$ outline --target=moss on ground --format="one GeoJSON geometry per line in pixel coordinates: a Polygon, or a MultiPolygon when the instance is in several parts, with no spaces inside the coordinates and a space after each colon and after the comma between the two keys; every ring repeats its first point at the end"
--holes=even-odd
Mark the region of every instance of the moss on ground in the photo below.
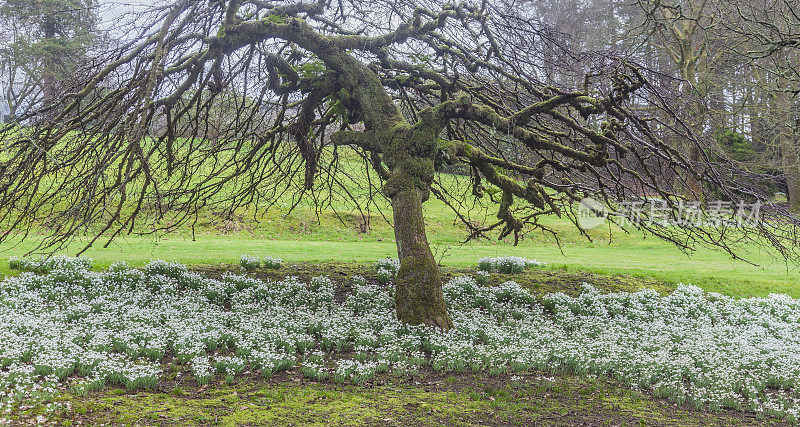
{"type": "MultiPolygon", "coordinates": [[[[668,283],[654,279],[644,278],[632,275],[604,275],[585,272],[570,272],[558,269],[541,268],[531,268],[522,273],[514,274],[491,273],[486,285],[495,286],[507,281],[514,281],[527,288],[534,294],[540,296],[548,293],[563,292],[572,296],[580,295],[583,283],[589,283],[603,293],[618,292],[634,292],[646,288],[653,289],[662,294],[666,294],[676,289],[676,284],[668,283]]],[[[450,276],[454,276],[462,274],[474,276],[476,272],[474,269],[457,269],[447,270],[450,276]]]]}
{"type": "MultiPolygon", "coordinates": [[[[512,280],[527,288],[536,295],[542,295],[554,292],[563,292],[572,296],[580,295],[582,283],[589,283],[601,292],[633,292],[646,288],[653,289],[662,294],[666,294],[676,289],[676,284],[632,275],[607,275],[550,268],[530,268],[522,273],[506,274],[492,272],[486,286],[493,286],[512,280]]],[[[358,275],[377,282],[374,265],[369,263],[324,262],[301,262],[297,263],[285,263],[278,271],[262,268],[251,274],[255,277],[262,279],[281,280],[289,276],[296,276],[302,281],[307,281],[316,276],[328,276],[337,283],[346,284],[349,278],[358,275]]],[[[463,268],[440,266],[444,283],[457,276],[464,275],[476,277],[477,267],[463,268]]],[[[193,266],[192,269],[215,277],[237,269],[239,266],[223,265],[193,266]]]]}
{"type": "Polygon", "coordinates": [[[310,382],[296,372],[288,372],[264,381],[255,376],[245,377],[230,385],[223,382],[213,383],[208,387],[183,386],[180,393],[169,390],[129,392],[112,389],[81,396],[64,396],[72,408],[48,421],[63,425],[206,425],[233,426],[272,425],[535,425],[762,425],[771,423],[748,413],[735,411],[713,412],[691,410],[662,399],[649,399],[603,380],[567,375],[548,376],[532,373],[495,377],[470,374],[441,375],[430,372],[413,379],[401,379],[384,376],[365,386],[310,382]]]}

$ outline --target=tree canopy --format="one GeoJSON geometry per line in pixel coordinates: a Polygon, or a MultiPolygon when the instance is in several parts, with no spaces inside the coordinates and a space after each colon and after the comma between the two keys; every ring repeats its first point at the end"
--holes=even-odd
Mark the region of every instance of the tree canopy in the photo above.
{"type": "MultiPolygon", "coordinates": [[[[557,30],[537,22],[530,4],[508,0],[462,4],[421,0],[284,2],[215,0],[207,2],[180,1],[151,9],[130,27],[119,45],[96,58],[90,77],[67,89],[39,109],[48,112],[46,122],[29,127],[5,127],[2,136],[10,152],[0,163],[0,216],[17,231],[47,220],[53,232],[46,244],[59,246],[89,228],[96,239],[134,231],[141,218],[170,219],[164,230],[197,218],[199,210],[222,206],[230,212],[244,205],[269,202],[288,190],[324,203],[323,192],[345,190],[339,160],[346,148],[357,155],[379,180],[372,182],[391,202],[401,264],[396,299],[399,317],[407,322],[449,327],[437,267],[426,240],[422,205],[431,195],[445,201],[477,238],[494,230],[518,240],[525,227],[547,229],[538,219],[543,215],[566,215],[578,225],[577,204],[588,195],[597,198],[610,212],[610,220],[625,219],[619,203],[627,199],[663,201],[672,218],[678,218],[683,200],[704,200],[713,192],[735,202],[763,198],[750,173],[739,170],[702,137],[658,81],[664,78],[623,52],[610,49],[574,51],[557,30]],[[475,198],[497,207],[497,222],[475,225],[464,213],[475,198]],[[469,185],[455,189],[442,184],[436,173],[455,171],[469,176],[469,185]],[[669,142],[677,137],[695,147],[691,159],[669,142]]],[[[716,245],[736,255],[730,239],[759,239],[785,255],[793,252],[791,220],[763,222],[746,231],[690,224],[678,227],[659,221],[639,221],[635,225],[688,250],[698,243],[716,245]]]]}

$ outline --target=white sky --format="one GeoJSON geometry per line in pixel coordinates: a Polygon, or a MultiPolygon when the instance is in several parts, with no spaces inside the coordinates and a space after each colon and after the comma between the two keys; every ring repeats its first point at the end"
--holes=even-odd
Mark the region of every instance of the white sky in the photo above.
{"type": "Polygon", "coordinates": [[[164,1],[142,0],[96,0],[99,4],[97,10],[99,18],[99,27],[101,31],[112,31],[130,20],[134,14],[153,6],[166,3],[164,1]]]}

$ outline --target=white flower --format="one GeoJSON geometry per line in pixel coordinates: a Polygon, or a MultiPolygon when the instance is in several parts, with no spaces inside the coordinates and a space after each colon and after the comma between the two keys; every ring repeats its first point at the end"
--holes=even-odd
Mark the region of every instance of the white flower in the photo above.
{"type": "Polygon", "coordinates": [[[114,383],[131,388],[152,388],[161,374],[162,357],[170,352],[178,363],[188,363],[198,384],[208,382],[216,372],[230,378],[250,370],[266,376],[279,370],[297,368],[309,378],[363,383],[384,372],[399,376],[416,375],[423,365],[441,371],[478,371],[493,374],[535,370],[546,374],[570,370],[586,375],[609,376],[633,388],[697,407],[749,409],[794,422],[800,409],[800,302],[785,295],[737,299],[718,294],[705,294],[699,287],[680,285],[667,297],[654,291],[602,294],[587,283],[577,298],[556,292],[536,300],[525,288],[511,281],[495,287],[479,286],[472,277],[456,277],[442,287],[456,328],[446,334],[429,327],[403,325],[396,319],[391,287],[353,278],[346,288],[351,290],[342,304],[333,300],[338,285],[325,276],[306,283],[291,277],[277,283],[231,274],[215,280],[190,272],[181,264],[153,261],[141,271],[122,265],[101,273],[81,268],[56,268],[46,275],[25,273],[0,282],[0,413],[26,405],[49,405],[64,382],[78,378],[76,387],[97,388],[114,383]]]}
{"type": "Polygon", "coordinates": [[[375,261],[375,268],[378,273],[382,270],[389,273],[393,276],[396,274],[400,267],[400,260],[393,258],[387,258],[383,259],[375,261]]]}
{"type": "Polygon", "coordinates": [[[517,273],[523,272],[526,268],[542,266],[543,264],[537,260],[513,256],[509,257],[483,257],[478,260],[478,270],[486,272],[517,273]]]}

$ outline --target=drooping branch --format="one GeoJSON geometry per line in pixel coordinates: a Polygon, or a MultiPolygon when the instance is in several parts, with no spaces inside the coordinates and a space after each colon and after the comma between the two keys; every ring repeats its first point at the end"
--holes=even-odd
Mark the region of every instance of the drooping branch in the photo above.
{"type": "MultiPolygon", "coordinates": [[[[522,226],[541,226],[536,219],[546,214],[574,215],[575,202],[589,194],[613,206],[623,200],[664,198],[672,209],[681,203],[676,182],[691,178],[731,199],[759,195],[745,180],[733,181],[724,166],[697,168],[664,140],[692,135],[660,87],[650,84],[653,74],[632,60],[599,53],[570,51],[568,43],[511,2],[485,2],[479,6],[426,1],[350,3],[238,1],[210,2],[181,1],[150,12],[153,20],[131,29],[131,40],[106,53],[93,74],[61,97],[50,122],[24,129],[3,130],[12,154],[0,164],[0,218],[17,230],[53,221],[57,244],[89,228],[116,234],[135,231],[158,232],[198,218],[200,210],[213,208],[229,214],[244,206],[272,206],[278,198],[294,194],[291,207],[307,196],[320,203],[333,198],[334,187],[346,192],[339,155],[354,156],[379,175],[368,194],[396,194],[397,187],[415,188],[421,201],[432,191],[466,221],[469,199],[497,207],[499,223],[468,226],[478,232],[504,227],[500,236],[523,236],[522,226]],[[468,175],[464,191],[438,186],[435,171],[468,175]],[[560,76],[544,82],[542,75],[560,76]]],[[[695,241],[720,242],[719,236],[700,229],[648,226],[650,231],[687,248],[695,241]]],[[[702,162],[710,165],[714,157],[711,143],[699,154],[702,162]]]]}

